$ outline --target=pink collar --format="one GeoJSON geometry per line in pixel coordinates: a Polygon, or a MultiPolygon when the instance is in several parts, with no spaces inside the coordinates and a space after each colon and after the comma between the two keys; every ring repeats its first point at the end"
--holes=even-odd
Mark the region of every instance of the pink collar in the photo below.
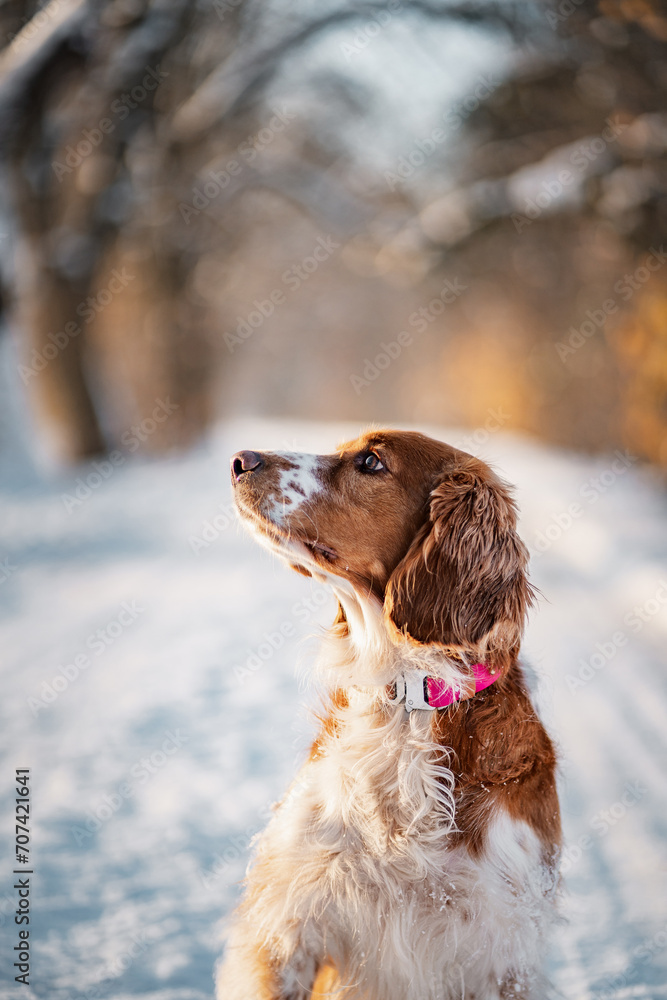
{"type": "Polygon", "coordinates": [[[392,704],[398,704],[405,701],[406,710],[410,712],[416,709],[424,709],[428,710],[443,709],[458,701],[467,700],[491,685],[501,676],[499,671],[492,672],[485,664],[478,663],[472,665],[471,669],[475,680],[475,691],[468,695],[464,695],[461,689],[448,686],[444,680],[428,675],[424,672],[416,670],[399,675],[394,683],[387,685],[388,700],[392,704]]]}

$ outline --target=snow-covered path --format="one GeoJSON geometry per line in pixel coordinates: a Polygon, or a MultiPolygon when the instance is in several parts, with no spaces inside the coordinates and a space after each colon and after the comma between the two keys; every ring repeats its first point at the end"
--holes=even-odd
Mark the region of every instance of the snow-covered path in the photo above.
{"type": "MultiPolygon", "coordinates": [[[[210,996],[221,921],[235,901],[252,834],[264,825],[269,804],[281,794],[307,744],[311,724],[303,707],[312,697],[305,682],[313,632],[331,619],[333,604],[321,587],[285,569],[242,534],[229,514],[228,455],[240,447],[327,450],[355,428],[244,421],[221,428],[204,447],[182,458],[140,463],[128,457],[107,476],[87,466],[57,480],[25,474],[22,486],[0,492],[0,562],[8,560],[0,587],[2,664],[0,954],[0,997],[199,1000],[210,996]],[[31,988],[15,986],[11,964],[17,929],[13,922],[13,772],[16,767],[32,768],[33,886],[31,988]],[[93,488],[79,504],[62,499],[76,494],[77,479],[93,488]]],[[[532,617],[525,651],[538,669],[543,712],[561,747],[564,821],[569,842],[567,922],[553,939],[554,996],[575,1000],[667,997],[667,907],[665,846],[667,829],[667,677],[663,652],[667,635],[667,511],[662,488],[625,456],[591,461],[498,433],[481,442],[478,452],[519,487],[523,535],[535,554],[532,577],[546,597],[532,617]]],[[[465,443],[462,433],[423,428],[454,443],[465,443]]]]}

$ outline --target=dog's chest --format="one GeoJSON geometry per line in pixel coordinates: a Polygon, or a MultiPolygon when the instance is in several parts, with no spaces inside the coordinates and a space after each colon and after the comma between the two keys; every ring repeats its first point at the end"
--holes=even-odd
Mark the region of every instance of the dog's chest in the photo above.
{"type": "Polygon", "coordinates": [[[402,996],[426,998],[449,996],[443,976],[452,976],[452,991],[458,976],[479,976],[480,990],[531,963],[538,948],[546,910],[540,845],[530,828],[501,814],[490,821],[485,852],[474,858],[453,835],[456,828],[454,781],[446,755],[431,743],[426,725],[407,724],[398,716],[383,722],[350,714],[347,725],[321,747],[319,755],[305,767],[276,817],[282,853],[288,845],[293,867],[290,892],[294,915],[312,914],[309,933],[322,937],[325,950],[339,965],[363,970],[364,979],[383,995],[391,997],[391,982],[405,984],[406,969],[411,969],[412,984],[402,996]]]}

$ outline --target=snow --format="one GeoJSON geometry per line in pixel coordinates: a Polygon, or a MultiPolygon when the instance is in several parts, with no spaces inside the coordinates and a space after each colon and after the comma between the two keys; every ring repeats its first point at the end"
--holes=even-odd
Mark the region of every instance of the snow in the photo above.
{"type": "MultiPolygon", "coordinates": [[[[252,835],[265,824],[271,802],[281,795],[307,746],[312,726],[306,707],[316,698],[306,683],[315,634],[332,619],[333,603],[322,587],[286,569],[243,534],[230,514],[228,456],[240,448],[327,451],[359,427],[244,419],[221,426],[192,453],[152,461],[130,458],[111,470],[84,466],[65,474],[49,471],[32,447],[23,401],[12,387],[2,396],[7,431],[0,444],[0,565],[0,627],[3,652],[1,797],[0,998],[196,1000],[212,996],[212,975],[225,916],[237,898],[252,835]],[[33,841],[32,986],[19,988],[13,981],[16,894],[12,888],[14,768],[31,767],[33,841]],[[79,504],[62,499],[75,494],[78,480],[91,490],[79,504]],[[10,426],[21,423],[21,442],[10,426]]],[[[524,650],[538,671],[540,708],[561,749],[563,816],[568,843],[564,923],[554,935],[550,967],[554,996],[575,1000],[667,997],[667,894],[665,887],[667,683],[663,656],[667,627],[667,522],[662,487],[632,456],[591,458],[551,450],[526,437],[479,432],[479,453],[518,486],[523,536],[533,550],[533,578],[544,596],[530,623],[524,650]]],[[[463,431],[422,428],[456,444],[463,431]]]]}

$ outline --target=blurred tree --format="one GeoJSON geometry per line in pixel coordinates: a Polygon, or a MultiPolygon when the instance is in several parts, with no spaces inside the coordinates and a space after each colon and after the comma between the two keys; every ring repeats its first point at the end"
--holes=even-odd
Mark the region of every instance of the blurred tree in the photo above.
{"type": "Polygon", "coordinates": [[[488,352],[496,318],[510,307],[515,319],[513,336],[518,346],[495,361],[496,387],[485,384],[483,393],[469,393],[468,420],[478,422],[505,385],[515,383],[515,396],[508,404],[517,424],[559,443],[596,448],[623,443],[638,454],[667,465],[667,372],[663,335],[667,316],[667,263],[662,244],[667,228],[667,15],[660,4],[649,0],[551,0],[532,7],[538,15],[529,32],[530,44],[502,85],[471,114],[466,124],[468,142],[465,155],[452,163],[458,178],[446,193],[419,205],[421,228],[430,246],[441,247],[443,267],[465,269],[487,288],[488,306],[482,321],[465,326],[461,344],[445,354],[446,367],[458,351],[457,377],[463,363],[473,375],[488,352]]]}
{"type": "MultiPolygon", "coordinates": [[[[359,205],[326,180],[327,157],[317,141],[292,144],[295,155],[278,176],[241,178],[240,147],[256,143],[261,96],[289,52],[336,25],[383,10],[383,4],[354,4],[308,17],[246,0],[50,0],[43,8],[28,0],[7,0],[0,8],[0,29],[9,41],[0,56],[0,136],[6,167],[7,196],[5,210],[13,222],[13,255],[4,269],[18,325],[27,339],[21,374],[49,426],[61,454],[74,460],[106,449],[102,426],[114,423],[112,395],[125,396],[124,419],[147,417],[160,394],[170,395],[173,415],[153,432],[152,447],[189,440],[212,419],[209,387],[217,368],[215,322],[191,283],[195,269],[210,246],[229,250],[237,235],[229,226],[212,227],[207,209],[212,201],[227,208],[230,195],[259,180],[311,211],[363,220],[359,205]],[[119,342],[114,352],[117,386],[106,394],[94,358],[107,350],[109,338],[119,342]]],[[[447,17],[498,19],[495,5],[447,5],[447,17]]],[[[431,16],[441,15],[445,7],[415,0],[413,8],[431,16]]],[[[320,80],[331,93],[332,80],[320,80]]]]}
{"type": "Polygon", "coordinates": [[[15,35],[0,58],[1,131],[14,233],[10,278],[19,328],[28,339],[21,374],[40,407],[46,411],[61,454],[74,460],[106,449],[100,422],[105,401],[90,351],[90,333],[100,312],[116,297],[132,292],[135,309],[124,337],[128,372],[134,371],[138,382],[146,365],[157,372],[150,382],[172,397],[178,413],[164,439],[178,440],[206,422],[205,397],[199,386],[208,361],[206,343],[199,333],[197,310],[182,293],[188,252],[179,226],[164,225],[173,208],[174,189],[195,156],[179,138],[172,125],[175,110],[191,96],[213,62],[223,61],[236,49],[242,4],[228,3],[222,17],[203,16],[200,7],[185,0],[149,3],[138,0],[86,3],[81,0],[51,0],[44,8],[11,0],[0,8],[3,29],[15,35]]]}
{"type": "MultiPolygon", "coordinates": [[[[658,336],[619,322],[614,332],[606,319],[630,305],[658,327],[666,275],[651,262],[651,309],[643,307],[643,260],[658,246],[665,224],[665,17],[650,0],[540,0],[536,3],[454,3],[420,0],[325,5],[316,12],[265,0],[51,0],[43,8],[25,0],[6,0],[0,7],[0,27],[8,41],[0,56],[0,136],[6,181],[0,207],[13,235],[2,245],[5,291],[23,339],[22,378],[47,420],[61,455],[74,460],[103,450],[143,420],[145,447],[158,448],[188,442],[220,411],[215,397],[226,361],[224,299],[238,269],[261,270],[262,260],[247,256],[257,231],[266,248],[285,242],[290,221],[279,211],[265,212],[270,197],[321,223],[346,243],[345,267],[410,287],[424,273],[423,297],[443,269],[472,276],[473,302],[430,330],[429,348],[405,397],[435,401],[419,415],[481,422],[494,401],[512,406],[513,423],[562,442],[597,447],[627,439],[642,453],[667,462],[655,420],[650,447],[642,442],[647,419],[628,413],[649,397],[664,414],[665,383],[658,350],[644,366],[643,339],[658,336]],[[275,101],[276,87],[292,57],[322,36],[367,18],[373,26],[410,17],[419,38],[433,18],[503,33],[516,48],[506,80],[467,115],[454,147],[398,191],[358,180],[372,172],[368,152],[346,137],[346,122],[362,119],[372,100],[349,76],[322,65],[301,74],[299,114],[275,101]]],[[[358,361],[381,331],[370,326],[358,335],[358,361]]],[[[349,288],[339,283],[326,301],[336,303],[349,288]]],[[[379,294],[368,281],[366,297],[379,294]]]]}

